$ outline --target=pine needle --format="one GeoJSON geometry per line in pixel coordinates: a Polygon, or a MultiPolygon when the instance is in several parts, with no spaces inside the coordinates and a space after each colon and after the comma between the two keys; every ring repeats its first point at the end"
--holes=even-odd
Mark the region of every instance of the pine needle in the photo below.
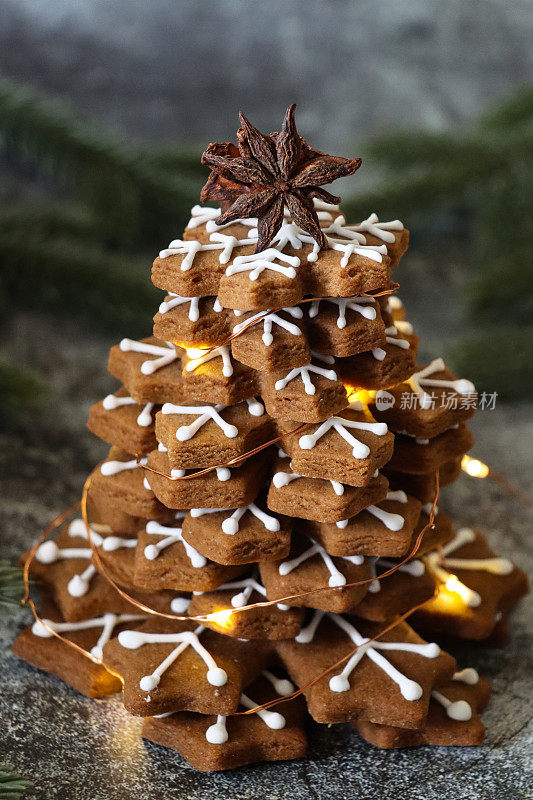
{"type": "Polygon", "coordinates": [[[10,772],[1,765],[0,766],[0,800],[17,800],[29,789],[33,787],[33,783],[15,773],[10,772]]]}
{"type": "Polygon", "coordinates": [[[20,775],[14,772],[5,764],[0,764],[0,800],[17,800],[23,795],[25,791],[33,787],[33,783],[20,775]]]}
{"type": "MultiPolygon", "coordinates": [[[[21,569],[10,564],[7,560],[1,559],[0,562],[0,607],[16,606],[20,603],[24,591],[23,574],[21,569]]],[[[0,773],[0,786],[1,788],[1,771],[0,773]]],[[[0,789],[0,798],[3,797],[0,789]]]]}

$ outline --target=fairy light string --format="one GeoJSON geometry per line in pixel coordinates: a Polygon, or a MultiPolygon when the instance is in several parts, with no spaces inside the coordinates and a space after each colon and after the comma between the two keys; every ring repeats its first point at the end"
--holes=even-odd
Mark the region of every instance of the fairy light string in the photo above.
{"type": "Polygon", "coordinates": [[[300,432],[309,427],[310,423],[302,423],[296,428],[282,435],[276,437],[263,443],[241,455],[235,457],[224,463],[209,467],[203,469],[189,474],[183,475],[173,476],[155,469],[144,463],[142,457],[136,456],[137,465],[147,471],[172,481],[184,481],[191,480],[212,472],[216,470],[239,465],[246,460],[271,446],[276,444],[286,437],[295,435],[300,432]]]}
{"type": "MultiPolygon", "coordinates": [[[[50,634],[93,662],[108,669],[104,662],[55,630],[38,613],[34,602],[30,595],[29,571],[38,547],[76,511],[80,510],[86,527],[88,540],[98,571],[114,588],[121,596],[135,607],[149,615],[180,621],[195,622],[213,622],[213,614],[190,616],[170,614],[152,609],[129,595],[111,578],[101,561],[98,551],[92,539],[90,523],[88,517],[88,496],[93,474],[100,466],[99,464],[88,477],[83,486],[81,501],[69,507],[48,524],[28,554],[24,564],[23,575],[25,590],[21,603],[29,606],[36,622],[42,625],[50,634]]],[[[439,493],[438,470],[435,475],[435,496],[429,516],[428,522],[420,532],[411,551],[406,557],[389,569],[377,576],[380,580],[394,573],[405,563],[416,555],[423,537],[428,529],[434,527],[434,519],[439,493]]],[[[243,712],[234,712],[243,715],[250,714],[297,696],[348,659],[357,651],[359,645],[341,659],[290,696],[276,699],[243,712]]],[[[268,607],[289,600],[293,600],[323,591],[332,590],[328,585],[310,591],[272,600],[261,601],[232,610],[232,615],[256,608],[268,607]]],[[[369,640],[373,641],[394,627],[424,604],[419,604],[408,611],[369,640]]],[[[376,578],[370,578],[347,584],[344,589],[371,583],[376,578]]]]}
{"type": "MultiPolygon", "coordinates": [[[[193,345],[194,349],[201,350],[202,355],[207,355],[218,348],[226,346],[230,344],[241,336],[250,328],[263,321],[267,317],[274,314],[278,314],[286,309],[284,307],[276,307],[276,308],[260,311],[244,323],[240,324],[238,330],[234,332],[220,343],[206,347],[202,347],[198,345],[193,345]]],[[[396,282],[391,282],[388,288],[369,292],[362,291],[357,297],[377,298],[391,295],[399,289],[400,284],[396,282]]],[[[328,296],[322,297],[311,297],[300,300],[297,305],[307,304],[318,301],[323,301],[338,299],[328,296]]],[[[177,346],[182,349],[187,349],[184,343],[178,342],[177,346]]]]}
{"type": "Polygon", "coordinates": [[[525,505],[529,507],[533,507],[533,500],[528,496],[524,492],[509,481],[500,473],[496,471],[478,459],[465,454],[462,458],[461,463],[461,470],[471,477],[479,479],[487,479],[491,480],[509,493],[515,496],[525,505]]]}

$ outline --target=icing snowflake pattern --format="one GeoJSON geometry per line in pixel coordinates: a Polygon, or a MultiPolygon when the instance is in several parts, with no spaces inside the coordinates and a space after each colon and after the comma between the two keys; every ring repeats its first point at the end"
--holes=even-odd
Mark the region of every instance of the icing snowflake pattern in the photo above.
{"type": "Polygon", "coordinates": [[[151,535],[162,536],[163,538],[155,544],[151,544],[145,547],[144,552],[145,558],[149,560],[155,560],[163,550],[172,545],[181,542],[183,546],[191,564],[195,568],[203,568],[207,563],[207,559],[183,539],[181,526],[180,528],[164,526],[153,520],[147,522],[146,527],[146,533],[151,535]]]}
{"type": "Polygon", "coordinates": [[[311,434],[306,434],[299,438],[299,447],[304,450],[312,449],[316,444],[326,433],[332,429],[342,437],[352,448],[352,454],[355,459],[364,459],[369,455],[370,451],[369,447],[360,441],[350,433],[350,430],[366,430],[378,436],[384,436],[388,431],[388,426],[384,423],[375,423],[361,422],[340,417],[334,416],[319,425],[317,429],[311,434]]]}
{"type": "Polygon", "coordinates": [[[162,408],[162,414],[197,415],[197,418],[191,424],[179,427],[176,432],[176,437],[178,441],[186,441],[192,439],[197,432],[210,420],[214,422],[223,432],[227,438],[234,438],[238,435],[238,431],[237,427],[227,422],[220,416],[219,412],[226,407],[220,404],[213,406],[183,406],[170,403],[165,403],[162,408]]]}
{"type": "Polygon", "coordinates": [[[438,580],[445,584],[451,580],[464,601],[470,608],[477,608],[482,602],[482,598],[477,591],[472,590],[460,581],[447,569],[470,570],[480,570],[496,575],[509,575],[513,570],[513,564],[509,559],[497,557],[483,558],[479,559],[471,558],[449,558],[452,554],[466,544],[473,542],[476,538],[475,532],[469,528],[464,528],[459,530],[451,541],[425,556],[425,560],[429,570],[433,573],[438,580]]]}
{"type": "MultiPolygon", "coordinates": [[[[167,313],[176,307],[189,303],[190,305],[188,315],[189,320],[193,322],[198,321],[200,315],[199,308],[201,297],[183,297],[173,292],[169,292],[168,295],[170,299],[163,301],[159,307],[159,313],[163,314],[167,313]]],[[[218,313],[222,312],[222,307],[216,297],[213,303],[213,310],[218,313]]]]}
{"type": "Polygon", "coordinates": [[[225,377],[231,377],[233,374],[233,366],[231,362],[230,349],[228,346],[218,346],[206,352],[196,348],[187,350],[187,354],[189,358],[186,365],[186,372],[192,372],[202,365],[216,358],[221,358],[223,365],[222,372],[225,377]]]}
{"type": "Polygon", "coordinates": [[[317,366],[312,363],[305,365],[305,366],[294,368],[284,377],[276,381],[274,387],[276,391],[282,390],[292,381],[300,377],[304,385],[305,394],[314,395],[316,392],[316,387],[312,381],[311,374],[319,375],[331,381],[339,380],[337,374],[334,370],[330,370],[317,366]]]}
{"type": "MultiPolygon", "coordinates": [[[[133,398],[128,396],[118,396],[113,394],[109,394],[103,399],[102,403],[104,410],[114,410],[125,406],[138,404],[133,398]]],[[[153,423],[152,412],[155,403],[146,403],[139,414],[136,421],[138,426],[143,427],[148,427],[153,423]]]]}
{"type": "Polygon", "coordinates": [[[204,515],[209,514],[223,512],[232,512],[223,521],[221,527],[222,531],[228,535],[235,535],[239,530],[239,523],[243,516],[248,512],[260,520],[266,529],[273,532],[278,532],[280,529],[280,524],[278,519],[262,511],[254,502],[246,506],[234,510],[230,508],[192,508],[190,512],[192,518],[198,518],[204,515]]]}
{"type": "MultiPolygon", "coordinates": [[[[322,559],[330,574],[328,585],[332,588],[344,586],[347,583],[346,578],[335,565],[331,557],[322,546],[317,543],[312,537],[308,537],[311,543],[310,547],[295,558],[280,563],[278,569],[280,576],[285,576],[298,568],[301,564],[318,555],[322,559]]],[[[362,556],[355,555],[342,557],[342,559],[358,566],[364,564],[364,559],[362,556]]]]}
{"type": "MultiPolygon", "coordinates": [[[[385,331],[386,337],[386,343],[392,345],[399,347],[402,349],[410,349],[410,342],[407,340],[399,337],[396,325],[387,327],[385,331]]],[[[386,351],[382,348],[378,347],[371,351],[374,358],[379,361],[383,361],[386,356],[386,351]]]]}
{"type": "MultiPolygon", "coordinates": [[[[273,476],[272,482],[275,488],[281,488],[302,477],[300,474],[293,472],[278,471],[273,476]]],[[[334,491],[338,496],[342,496],[344,494],[345,488],[343,484],[337,481],[329,480],[330,483],[334,491]]]]}
{"type": "MultiPolygon", "coordinates": [[[[244,708],[252,710],[257,708],[257,715],[270,729],[279,730],[284,728],[286,724],[286,720],[284,716],[278,712],[273,712],[267,709],[259,708],[257,704],[247,695],[243,693],[240,698],[240,703],[244,708]]],[[[224,715],[217,715],[217,722],[208,727],[205,734],[207,741],[211,744],[223,744],[228,741],[228,733],[226,723],[227,717],[224,715]]],[[[279,679],[269,671],[265,670],[261,673],[271,684],[278,696],[283,697],[290,695],[296,690],[293,685],[288,679],[279,679]]]]}
{"type": "MultiPolygon", "coordinates": [[[[44,564],[52,564],[59,560],[78,559],[85,559],[89,561],[92,557],[92,547],[82,548],[60,548],[54,541],[50,540],[41,544],[35,553],[35,557],[38,562],[44,564]]],[[[96,573],[96,568],[90,563],[83,572],[72,577],[67,586],[68,593],[73,597],[83,597],[89,589],[91,581],[96,573]]],[[[82,538],[88,541],[87,530],[83,519],[74,519],[67,528],[69,536],[82,538]]],[[[91,529],[91,538],[95,546],[101,546],[104,540],[97,532],[91,529]]]]}
{"type": "MultiPolygon", "coordinates": [[[[346,314],[347,309],[359,314],[370,321],[376,319],[375,299],[370,297],[352,297],[350,298],[328,298],[325,302],[336,305],[338,309],[337,328],[344,329],[347,323],[346,314]]],[[[318,315],[320,305],[322,301],[320,298],[311,303],[308,313],[310,318],[313,319],[318,315]]]]}
{"type": "MultiPolygon", "coordinates": [[[[463,700],[455,701],[450,700],[437,690],[433,690],[430,696],[443,707],[448,717],[457,721],[469,721],[472,717],[472,709],[469,703],[463,700]]],[[[452,680],[463,683],[467,685],[476,685],[479,681],[479,676],[476,670],[472,668],[466,668],[453,674],[452,680]]]]}
{"type": "Polygon", "coordinates": [[[157,356],[153,359],[148,359],[141,364],[141,373],[144,375],[150,375],[162,368],[171,364],[178,358],[178,354],[175,348],[171,343],[167,342],[165,347],[151,344],[126,338],[123,338],[119,345],[122,352],[134,352],[157,356]]]}
{"type": "MultiPolygon", "coordinates": [[[[302,335],[302,331],[298,326],[283,318],[277,313],[269,313],[263,317],[264,312],[260,312],[233,327],[233,333],[238,334],[247,326],[259,320],[263,321],[263,329],[262,340],[265,346],[269,347],[273,342],[273,336],[272,331],[273,325],[277,325],[293,335],[297,336],[302,335]]],[[[299,306],[283,308],[282,311],[287,313],[295,319],[302,319],[303,313],[299,306]]]]}
{"type": "Polygon", "coordinates": [[[434,360],[427,366],[423,369],[413,374],[407,381],[420,400],[420,406],[424,409],[428,409],[432,407],[432,401],[431,396],[424,391],[424,387],[442,388],[451,389],[462,395],[467,395],[475,393],[475,386],[469,381],[465,379],[449,380],[440,380],[431,378],[431,375],[442,371],[446,368],[442,357],[434,360]]]}
{"type": "MultiPolygon", "coordinates": [[[[216,591],[240,590],[233,595],[230,602],[233,608],[240,608],[247,605],[254,590],[266,599],[267,595],[265,587],[261,583],[256,571],[246,578],[226,583],[217,587],[216,591]]],[[[275,604],[279,610],[286,611],[289,607],[281,603],[275,604]]],[[[201,595],[205,592],[199,591],[194,591],[193,595],[201,595]]]]}
{"type": "MultiPolygon", "coordinates": [[[[401,530],[405,522],[405,518],[399,514],[388,512],[377,505],[373,505],[367,506],[364,510],[379,519],[387,529],[396,532],[401,530]]],[[[396,491],[388,491],[385,499],[389,501],[394,501],[407,504],[408,500],[406,493],[401,490],[396,491]]],[[[337,522],[336,526],[341,529],[346,528],[350,520],[348,519],[337,522]]]]}
{"type": "Polygon", "coordinates": [[[228,679],[226,672],[217,665],[213,657],[201,643],[199,638],[205,629],[203,626],[199,626],[193,631],[183,631],[179,633],[149,633],[132,630],[121,631],[118,636],[118,641],[121,646],[127,649],[135,650],[150,644],[163,644],[172,643],[177,645],[172,651],[158,666],[150,675],[143,676],[138,684],[143,692],[153,691],[159,684],[162,676],[166,671],[188,647],[192,647],[207,667],[206,679],[211,685],[219,687],[225,685],[228,679]]]}
{"type": "MultiPolygon", "coordinates": [[[[191,230],[204,224],[210,236],[209,242],[176,239],[158,255],[163,259],[175,255],[185,255],[180,268],[182,272],[190,270],[198,252],[220,250],[219,260],[220,264],[229,264],[226,275],[249,271],[249,279],[255,281],[264,270],[275,271],[290,279],[296,277],[296,269],[300,264],[300,258],[288,256],[282,252],[286,245],[297,251],[305,244],[312,244],[312,250],[307,256],[307,262],[314,262],[318,260],[319,247],[313,238],[290,220],[290,214],[286,211],[285,216],[287,220],[281,227],[271,242],[271,247],[258,254],[233,257],[233,251],[238,248],[257,244],[257,218],[242,219],[220,226],[214,223],[219,210],[194,206],[188,226],[191,230]],[[223,234],[221,230],[229,225],[239,223],[250,228],[247,238],[241,239],[223,234]]],[[[314,200],[320,222],[329,222],[322,229],[330,249],[342,253],[340,264],[343,269],[347,266],[352,255],[357,254],[381,263],[387,252],[387,245],[394,242],[394,231],[403,230],[403,224],[397,220],[381,223],[374,213],[357,225],[347,225],[344,215],[332,216],[339,211],[337,206],[326,204],[320,205],[321,201],[314,200]],[[369,233],[385,243],[381,245],[366,243],[365,233],[369,233]]]]}
{"type": "Polygon", "coordinates": [[[110,640],[115,628],[119,625],[126,623],[146,620],[146,616],[127,614],[121,614],[107,613],[99,617],[93,618],[77,622],[57,622],[47,619],[40,621],[35,621],[32,627],[32,633],[41,638],[51,638],[53,635],[52,631],[59,633],[64,633],[88,630],[95,628],[102,628],[102,632],[98,639],[97,643],[91,648],[90,653],[97,661],[101,662],[103,657],[103,647],[110,640]]]}
{"type": "MultiPolygon", "coordinates": [[[[327,612],[327,617],[337,625],[349,638],[359,648],[349,659],[340,673],[331,677],[329,681],[330,690],[337,693],[348,691],[350,687],[349,678],[356,666],[365,656],[369,658],[397,684],[403,697],[408,701],[415,701],[421,698],[423,693],[422,687],[416,682],[405,676],[388,661],[380,651],[400,651],[414,653],[425,658],[436,658],[440,653],[440,647],[435,643],[415,643],[371,641],[361,635],[355,626],[340,615],[327,612]]],[[[311,621],[296,637],[296,641],[300,643],[310,643],[313,639],[316,631],[326,612],[316,611],[311,621]]]]}

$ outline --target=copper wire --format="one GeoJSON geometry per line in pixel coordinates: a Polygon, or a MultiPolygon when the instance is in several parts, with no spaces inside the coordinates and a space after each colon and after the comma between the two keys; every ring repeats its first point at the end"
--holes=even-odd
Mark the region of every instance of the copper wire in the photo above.
{"type": "Polygon", "coordinates": [[[142,457],[137,457],[138,466],[143,469],[158,475],[172,481],[183,481],[193,479],[222,468],[240,465],[240,463],[250,458],[258,453],[279,442],[286,437],[294,435],[308,427],[310,423],[302,423],[296,428],[275,438],[263,443],[241,455],[237,456],[222,464],[215,465],[184,476],[172,476],[141,463],[142,457]]]}
{"type": "MultiPolygon", "coordinates": [[[[238,331],[233,333],[220,343],[205,348],[198,345],[195,349],[202,350],[202,355],[207,354],[220,347],[226,346],[242,335],[247,330],[262,321],[268,316],[272,314],[277,314],[285,310],[285,307],[279,307],[258,312],[255,316],[246,321],[238,331]]],[[[395,292],[399,287],[399,283],[392,281],[387,289],[365,292],[361,292],[358,297],[376,298],[389,295],[395,292]]],[[[318,302],[339,299],[334,297],[325,296],[323,297],[316,297],[304,298],[294,305],[297,306],[318,301],[318,302]]],[[[179,343],[178,344],[179,349],[184,349],[179,343]]],[[[254,314],[253,310],[245,313],[254,314]]],[[[193,341],[190,345],[194,346],[193,341]]]]}
{"type": "MultiPolygon", "coordinates": [[[[212,612],[201,615],[191,616],[171,614],[153,609],[132,597],[120,587],[110,575],[102,562],[98,550],[93,541],[87,510],[87,498],[93,474],[97,467],[86,479],[82,492],[81,502],[67,509],[48,525],[36,544],[29,552],[25,562],[24,571],[24,580],[26,591],[22,603],[29,603],[29,568],[39,546],[52,531],[61,525],[72,512],[80,508],[87,532],[88,541],[92,551],[94,561],[98,571],[113,587],[121,597],[144,613],[176,621],[212,622],[212,612]]],[[[426,531],[433,526],[435,513],[439,493],[438,470],[435,475],[435,496],[427,523],[420,531],[410,552],[400,561],[384,572],[374,576],[344,585],[344,589],[365,585],[376,580],[380,580],[393,574],[404,564],[416,555],[426,531]]],[[[232,609],[232,615],[258,608],[268,607],[278,603],[299,599],[319,592],[332,590],[328,585],[304,592],[270,600],[261,601],[238,608],[232,609]]]]}
{"type": "MultiPolygon", "coordinates": [[[[234,712],[230,716],[244,715],[248,715],[293,699],[300,695],[324,677],[350,659],[363,645],[367,646],[370,643],[377,640],[386,633],[394,628],[429,601],[430,600],[426,600],[414,606],[395,619],[371,638],[356,646],[343,657],[289,695],[273,699],[246,711],[238,712],[234,712]]],[[[433,596],[436,597],[436,590],[433,596]]]]}
{"type": "MultiPolygon", "coordinates": [[[[52,628],[37,612],[34,602],[29,596],[29,569],[39,545],[74,512],[80,508],[86,526],[88,539],[98,570],[124,599],[146,613],[179,621],[198,622],[207,622],[210,614],[194,616],[177,615],[156,611],[131,597],[118,586],[103,567],[98,551],[93,542],[87,512],[87,497],[94,469],[85,482],[83,489],[81,502],[70,507],[48,524],[36,543],[29,552],[25,560],[23,576],[26,592],[21,602],[29,606],[36,621],[55,637],[96,664],[107,668],[104,662],[52,628]]],[[[378,576],[348,584],[343,588],[348,588],[379,580],[392,574],[415,555],[419,548],[424,534],[433,524],[439,492],[438,469],[435,474],[435,495],[428,521],[418,535],[411,552],[401,561],[378,576]]],[[[343,657],[290,695],[274,699],[243,712],[235,712],[231,715],[248,715],[289,700],[298,696],[350,658],[360,648],[359,644],[343,657]]],[[[255,603],[232,610],[233,614],[256,608],[266,607],[283,601],[297,599],[317,592],[329,590],[329,585],[311,591],[274,600],[255,603]]],[[[396,626],[428,601],[424,601],[405,612],[368,641],[372,642],[396,626]]]]}

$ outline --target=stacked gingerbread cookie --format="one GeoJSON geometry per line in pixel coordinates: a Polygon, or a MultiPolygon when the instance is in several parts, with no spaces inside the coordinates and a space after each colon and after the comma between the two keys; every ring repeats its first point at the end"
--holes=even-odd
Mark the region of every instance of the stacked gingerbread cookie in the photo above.
{"type": "Polygon", "coordinates": [[[90,410],[89,428],[112,448],[88,481],[88,523],[77,518],[37,549],[30,571],[46,588],[42,618],[17,638],[14,651],[38,667],[49,670],[89,696],[104,696],[122,687],[126,710],[145,718],[143,736],[183,754],[199,770],[225,769],[254,761],[302,757],[306,749],[305,713],[322,723],[352,723],[366,740],[384,748],[420,744],[478,744],[484,736],[478,713],[488,698],[489,686],[473,669],[463,669],[432,640],[434,632],[487,640],[527,588],[524,574],[507,560],[494,556],[480,531],[458,530],[440,507],[439,489],[458,477],[461,457],[473,444],[466,422],[476,409],[475,387],[457,379],[439,359],[427,365],[416,362],[418,341],[393,290],[392,275],[408,245],[408,232],[398,220],[382,223],[374,213],[361,223],[347,224],[336,199],[320,186],[357,169],[361,160],[327,156],[311,149],[296,131],[292,106],[279,133],[263,136],[242,116],[237,148],[229,143],[210,145],[203,159],[213,170],[202,196],[220,207],[195,206],[182,239],[171,242],[154,263],[152,280],[167,293],[154,319],[153,336],[138,341],[125,339],[110,350],[109,369],[121,386],[90,410]]]}

